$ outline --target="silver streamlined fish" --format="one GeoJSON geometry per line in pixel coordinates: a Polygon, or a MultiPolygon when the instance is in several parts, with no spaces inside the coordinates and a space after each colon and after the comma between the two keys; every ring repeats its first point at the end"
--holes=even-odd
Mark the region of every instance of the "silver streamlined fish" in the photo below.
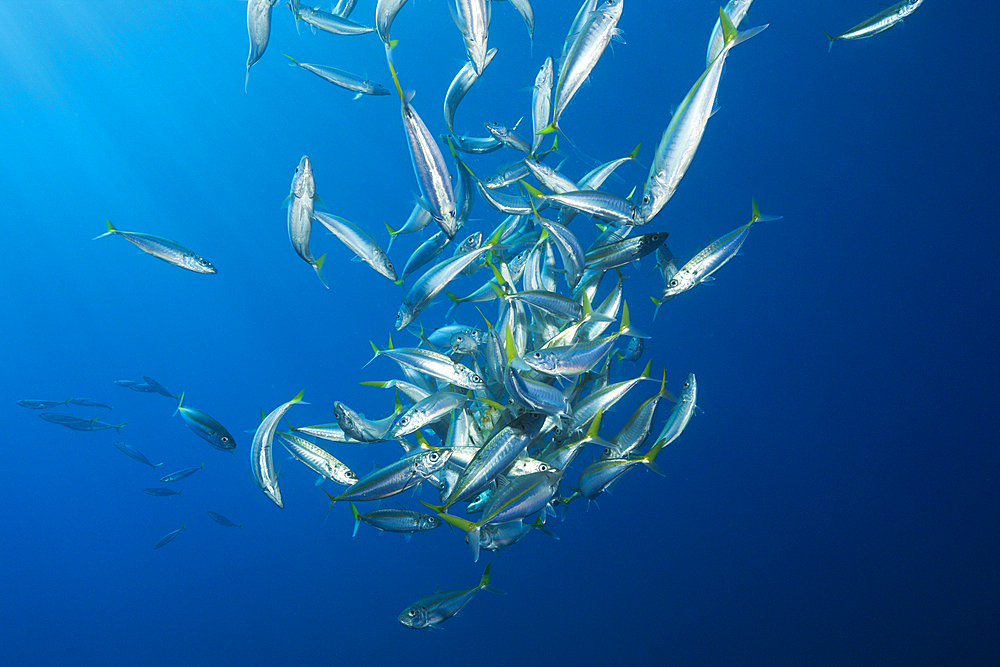
{"type": "Polygon", "coordinates": [[[143,233],[122,231],[115,228],[110,221],[106,221],[108,231],[94,238],[95,240],[112,235],[118,235],[136,246],[144,252],[175,266],[197,273],[214,274],[218,272],[210,262],[193,251],[172,240],[143,233]]]}
{"type": "Polygon", "coordinates": [[[302,403],[303,389],[294,398],[278,407],[263,419],[256,431],[250,449],[250,458],[251,470],[254,480],[267,497],[275,503],[279,508],[283,508],[283,503],[280,488],[278,484],[278,476],[273,463],[273,438],[278,423],[287,410],[293,405],[302,403]]]}
{"type": "Polygon", "coordinates": [[[377,96],[385,96],[390,94],[389,90],[381,85],[365,78],[346,71],[323,65],[307,63],[301,63],[286,55],[291,61],[290,66],[295,66],[312,73],[332,84],[350,91],[356,93],[353,99],[357,100],[364,95],[377,96]]]}
{"type": "Polygon", "coordinates": [[[421,598],[404,610],[398,617],[400,623],[411,629],[438,628],[440,624],[454,616],[481,590],[485,590],[499,594],[505,593],[490,585],[490,563],[486,567],[479,584],[471,588],[442,591],[437,591],[421,598]]]}
{"type": "Polygon", "coordinates": [[[314,218],[322,224],[353,252],[359,259],[367,264],[380,274],[393,281],[397,279],[395,270],[390,260],[372,236],[356,225],[336,215],[314,212],[314,218]]]}
{"type": "Polygon", "coordinates": [[[308,156],[303,155],[293,175],[290,193],[286,199],[288,210],[288,233],[293,248],[300,257],[313,268],[324,287],[330,288],[322,272],[325,255],[316,260],[311,256],[310,243],[314,206],[317,198],[311,162],[308,156]]]}
{"type": "Polygon", "coordinates": [[[725,38],[725,43],[719,54],[699,78],[676,110],[658,145],[645,185],[639,211],[642,224],[649,223],[673,195],[694,158],[713,108],[724,64],[731,49],[764,30],[767,25],[755,27],[743,32],[738,32],[727,14],[720,7],[720,20],[725,38]]]}
{"type": "Polygon", "coordinates": [[[246,65],[245,92],[247,88],[250,68],[262,57],[269,41],[270,36],[272,9],[278,0],[249,0],[247,6],[247,26],[250,42],[250,49],[246,65]]]}
{"type": "Polygon", "coordinates": [[[846,40],[865,39],[882,32],[898,24],[902,24],[903,20],[911,14],[922,4],[923,0],[905,0],[888,7],[837,36],[824,32],[829,40],[829,50],[832,50],[833,41],[846,40]]]}
{"type": "Polygon", "coordinates": [[[208,442],[212,447],[221,451],[231,452],[235,450],[236,444],[234,437],[223,425],[213,418],[200,410],[183,405],[184,393],[183,391],[174,414],[180,413],[183,420],[191,431],[208,442]]]}

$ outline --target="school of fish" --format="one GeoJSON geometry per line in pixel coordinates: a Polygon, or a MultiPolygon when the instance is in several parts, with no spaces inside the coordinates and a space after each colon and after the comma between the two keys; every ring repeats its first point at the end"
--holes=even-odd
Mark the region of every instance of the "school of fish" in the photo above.
{"type": "MultiPolygon", "coordinates": [[[[530,128],[482,119],[482,133],[460,136],[454,128],[459,104],[490,65],[504,55],[489,46],[492,1],[456,0],[450,8],[467,56],[444,95],[442,120],[419,115],[397,73],[395,59],[406,57],[389,34],[407,0],[377,0],[370,26],[353,14],[357,0],[339,0],[330,12],[291,0],[286,3],[295,21],[322,33],[382,40],[391,88],[325,64],[289,62],[360,98],[396,95],[414,175],[412,212],[383,249],[370,229],[322,209],[310,157],[300,157],[285,202],[291,248],[329,289],[323,270],[327,255],[313,258],[311,244],[314,221],[380,275],[402,287],[392,335],[385,314],[387,346],[373,343],[372,372],[383,376],[398,366],[398,379],[361,382],[393,392],[394,404],[380,419],[370,419],[340,400],[332,404],[332,423],[292,427],[295,406],[304,402],[303,391],[263,416],[248,445],[252,479],[274,506],[284,507],[274,444],[339,489],[325,492],[330,506],[349,505],[356,534],[361,524],[410,537],[448,524],[457,528],[477,562],[483,552],[509,549],[534,530],[558,540],[545,519],[596,501],[631,470],[640,467],[662,475],[662,451],[681,436],[698,407],[696,374],[687,373],[676,396],[667,389],[667,371],[638,370],[648,336],[630,320],[625,273],[649,255],[663,279],[662,294],[629,296],[652,299],[656,307],[705,282],[734,257],[757,222],[775,220],[750,201],[750,219],[678,267],[657,217],[682,183],[715,110],[724,67],[734,48],[763,31],[767,24],[739,30],[754,0],[733,0],[705,19],[708,39],[705,67],[674,111],[649,162],[648,176],[625,197],[603,189],[621,165],[637,161],[640,147],[602,162],[585,174],[566,174],[556,162],[579,129],[562,123],[562,116],[620,31],[625,0],[587,0],[557,28],[566,34],[561,53],[545,54],[536,73],[526,73],[522,84],[531,87],[530,128]],[[396,461],[360,477],[333,455],[340,447],[393,442],[403,450],[396,461]],[[604,415],[633,391],[645,399],[615,434],[602,428],[604,415]],[[397,270],[388,255],[398,237],[413,234],[427,236],[397,270]],[[420,507],[384,502],[423,485],[431,487],[432,499],[416,499],[420,507]],[[468,163],[496,152],[497,172],[478,177],[468,163]],[[439,302],[449,306],[444,319],[431,319],[425,311],[439,302]],[[459,279],[477,287],[456,295],[459,279]],[[586,219],[599,223],[593,236],[586,219]]],[[[432,592],[406,607],[397,619],[408,628],[438,628],[482,590],[496,593],[489,563],[480,581],[467,588],[432,592]]],[[[187,427],[217,450],[233,453],[237,441],[220,423],[147,376],[143,381],[116,381],[121,387],[170,396],[187,427]]],[[[105,236],[119,236],[159,259],[193,272],[215,274],[212,263],[176,242],[144,233],[119,231],[108,221],[105,236]]],[[[250,43],[245,82],[269,45],[274,0],[248,0],[246,20],[250,43]]],[[[904,0],[829,40],[865,39],[903,21],[923,0],[904,0]]],[[[43,411],[41,418],[77,431],[119,430],[126,425],[43,411]]],[[[25,408],[48,411],[61,405],[111,408],[93,399],[19,401],[25,408]]],[[[533,39],[536,26],[530,0],[510,0],[533,39]]],[[[130,445],[114,440],[119,451],[154,470],[159,467],[130,445]]],[[[168,485],[202,470],[204,464],[165,475],[159,481],[168,485]]],[[[169,486],[143,489],[154,497],[180,494],[169,486]]],[[[156,550],[177,537],[186,524],[155,542],[156,550]]],[[[209,517],[224,527],[241,526],[210,510],[209,517]]]]}

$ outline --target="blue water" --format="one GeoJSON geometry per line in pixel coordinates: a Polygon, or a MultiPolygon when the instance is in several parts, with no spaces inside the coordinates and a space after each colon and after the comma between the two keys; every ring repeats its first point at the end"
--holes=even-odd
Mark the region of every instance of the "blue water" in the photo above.
{"type": "MultiPolygon", "coordinates": [[[[392,395],[357,382],[400,377],[395,363],[370,359],[369,340],[386,343],[402,292],[317,229],[313,254],[327,253],[328,292],[290,248],[282,203],[300,156],[309,154],[326,209],[370,229],[385,244],[384,222],[399,227],[417,190],[394,97],[357,99],[288,64],[281,54],[355,71],[392,86],[378,37],[313,34],[276,5],[270,45],[243,88],[248,39],[241,2],[106,3],[23,1],[0,3],[0,185],[6,202],[0,336],[5,453],[0,651],[5,665],[590,664],[774,665],[990,664],[998,661],[998,441],[995,420],[997,353],[997,58],[989,27],[998,25],[995,7],[957,13],[951,3],[929,1],[900,27],[863,42],[828,43],[819,28],[838,33],[879,8],[867,0],[758,0],[745,24],[771,27],[730,54],[714,115],[691,169],[651,228],[671,233],[667,244],[680,261],[748,220],[751,196],[782,221],[761,223],[715,281],[665,304],[654,322],[651,300],[663,286],[649,259],[629,269],[626,293],[635,323],[653,335],[645,356],[674,392],[695,371],[703,412],[658,459],[666,478],[635,469],[596,507],[573,504],[565,522],[549,521],[560,541],[533,533],[509,552],[474,563],[459,533],[443,529],[404,540],[363,526],[353,540],[348,507],[329,507],[311,472],[276,449],[286,508],[276,509],[249,477],[247,448],[260,417],[304,388],[307,404],[289,410],[295,424],[332,422],[334,399],[376,418],[392,411],[392,395]],[[442,633],[409,631],[395,621],[402,608],[434,589],[472,586],[489,560],[502,597],[483,592],[442,633]],[[74,414],[127,423],[120,438],[164,465],[154,473],[112,448],[113,432],[76,432],[42,421],[17,399],[103,399],[114,411],[76,408],[74,414]],[[111,381],[152,376],[227,426],[240,445],[233,455],[214,450],[185,427],[169,398],[120,389],[111,381]],[[172,237],[208,258],[220,271],[209,277],[168,266],[115,237],[94,241],[108,218],[121,229],[172,237]],[[162,473],[203,463],[206,468],[180,483],[181,498],[144,495],[162,473]],[[246,526],[226,529],[207,518],[209,509],[246,526]],[[151,545],[184,523],[185,531],[159,551],[151,545]]],[[[623,197],[640,185],[671,111],[701,73],[716,3],[628,0],[620,24],[627,42],[607,52],[560,122],[578,150],[566,150],[563,171],[576,176],[643,143],[639,165],[624,165],[607,187],[623,197]]],[[[483,120],[530,126],[530,86],[545,55],[557,55],[578,3],[537,1],[534,49],[514,8],[496,2],[489,41],[500,53],[457,112],[457,131],[483,135],[483,120]]],[[[443,0],[413,0],[392,25],[400,80],[432,132],[444,132],[440,101],[466,53],[443,0]]],[[[360,475],[399,456],[395,444],[334,449],[360,475]]],[[[652,390],[651,384],[629,396],[606,420],[612,434],[652,390]]],[[[469,160],[481,176],[517,159],[510,151],[469,160]]],[[[470,229],[492,229],[502,217],[477,201],[470,229]]],[[[389,254],[400,269],[419,239],[399,238],[389,254]]],[[[353,18],[371,25],[374,1],[361,0],[353,18]]],[[[445,306],[423,313],[425,328],[443,324],[445,306]]],[[[460,320],[476,326],[480,314],[462,305],[460,320]]],[[[479,274],[455,285],[462,294],[481,284],[479,274]]]]}

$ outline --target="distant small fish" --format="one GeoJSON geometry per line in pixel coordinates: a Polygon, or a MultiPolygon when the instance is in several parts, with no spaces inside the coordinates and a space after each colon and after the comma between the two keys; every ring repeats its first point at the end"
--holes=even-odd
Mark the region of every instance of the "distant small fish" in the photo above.
{"type": "Polygon", "coordinates": [[[204,468],[204,464],[200,465],[202,466],[181,470],[167,475],[159,479],[160,482],[168,483],[178,481],[187,477],[204,468]]]}
{"type": "Polygon", "coordinates": [[[68,401],[58,401],[36,400],[20,400],[16,402],[22,407],[34,410],[50,409],[57,406],[67,404],[68,401]]]}
{"type": "MultiPolygon", "coordinates": [[[[170,392],[165,386],[148,376],[143,376],[146,385],[148,385],[153,391],[169,398],[176,399],[177,397],[170,392]]],[[[147,390],[138,390],[142,392],[147,390]]],[[[134,388],[133,386],[128,388],[134,388]]]]}
{"type": "Polygon", "coordinates": [[[108,231],[94,238],[96,240],[111,235],[118,235],[138,247],[144,252],[173,265],[196,273],[213,274],[218,272],[211,263],[196,253],[174,241],[144,233],[120,231],[114,227],[111,222],[106,220],[108,231]]]}
{"type": "Polygon", "coordinates": [[[88,420],[73,416],[55,413],[40,413],[39,417],[51,423],[55,423],[77,431],[97,431],[101,430],[114,429],[120,434],[120,428],[129,422],[123,422],[122,424],[114,425],[99,421],[96,418],[88,420]]]}
{"type": "Polygon", "coordinates": [[[82,398],[72,398],[67,401],[69,404],[86,407],[99,407],[111,410],[111,406],[97,400],[82,398]]]}
{"type": "Polygon", "coordinates": [[[177,495],[181,494],[182,490],[174,490],[169,488],[157,487],[147,488],[143,489],[143,492],[149,495],[157,497],[163,497],[177,495]]]}
{"type": "Polygon", "coordinates": [[[185,527],[187,523],[184,523],[180,528],[173,531],[169,533],[163,537],[152,547],[154,550],[160,548],[168,543],[174,539],[185,527]]]}
{"type": "Polygon", "coordinates": [[[164,464],[163,463],[153,464],[139,451],[123,442],[117,440],[112,442],[113,445],[128,456],[141,463],[148,465],[154,469],[164,464]]]}
{"type": "Polygon", "coordinates": [[[51,423],[62,424],[86,421],[88,421],[73,415],[69,415],[58,413],[41,413],[37,416],[44,420],[51,423]]]}
{"type": "Polygon", "coordinates": [[[115,380],[114,383],[117,386],[130,389],[137,392],[144,393],[157,393],[155,388],[142,381],[124,380],[115,380]]]}
{"type": "Polygon", "coordinates": [[[227,527],[237,527],[241,528],[244,524],[243,523],[237,524],[234,523],[222,515],[212,511],[207,511],[207,514],[215,521],[221,525],[227,527]]]}
{"type": "Polygon", "coordinates": [[[902,24],[903,20],[911,14],[922,4],[923,0],[904,0],[886,8],[844,32],[838,35],[831,35],[824,32],[828,38],[831,51],[834,41],[841,40],[865,39],[882,32],[898,24],[902,24]]]}

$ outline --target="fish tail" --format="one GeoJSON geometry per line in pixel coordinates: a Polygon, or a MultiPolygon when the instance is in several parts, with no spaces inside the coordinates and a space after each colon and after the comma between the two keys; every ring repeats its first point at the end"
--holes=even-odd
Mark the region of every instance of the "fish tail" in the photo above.
{"type": "Polygon", "coordinates": [[[828,39],[829,41],[828,53],[832,51],[832,46],[836,38],[828,33],[824,30],[821,29],[828,39]]]}
{"type": "Polygon", "coordinates": [[[325,261],[326,253],[320,257],[314,262],[313,267],[319,279],[325,288],[330,289],[327,281],[322,272],[322,268],[325,261]]]}
{"type": "Polygon", "coordinates": [[[123,422],[123,423],[113,427],[115,428],[115,429],[118,434],[120,435],[120,428],[126,425],[129,422],[123,422]]]}
{"type": "Polygon", "coordinates": [[[354,527],[352,534],[352,537],[356,536],[357,531],[360,525],[360,515],[356,507],[353,502],[350,503],[353,516],[355,520],[354,527]]]}
{"type": "Polygon", "coordinates": [[[651,296],[651,299],[657,307],[654,310],[653,321],[655,321],[656,316],[660,307],[665,301],[664,299],[659,299],[651,296]]]}
{"type": "Polygon", "coordinates": [[[93,238],[92,240],[96,240],[119,232],[112,224],[109,220],[105,220],[108,228],[108,231],[100,235],[93,238]]]}
{"type": "Polygon", "coordinates": [[[558,125],[558,122],[554,120],[550,124],[539,130],[534,133],[538,135],[543,135],[548,134],[554,132],[562,132],[558,125]]]}
{"type": "MultiPolygon", "coordinates": [[[[281,54],[283,55],[287,58],[288,58],[292,61],[290,65],[291,66],[300,66],[300,64],[297,60],[290,56],[286,54],[281,54]]],[[[296,19],[296,23],[297,21],[299,19],[296,19]]]]}
{"type": "Polygon", "coordinates": [[[395,85],[398,94],[402,102],[405,104],[405,97],[393,65],[392,50],[397,45],[397,40],[391,40],[385,44],[387,63],[389,67],[393,81],[395,85]]]}
{"type": "Polygon", "coordinates": [[[152,468],[156,468],[163,465],[164,464],[162,461],[161,463],[155,464],[152,465],[152,468]]]}
{"type": "MultiPolygon", "coordinates": [[[[727,48],[732,48],[758,34],[768,27],[768,24],[754,27],[742,32],[738,31],[725,11],[720,6],[720,21],[725,38],[725,43],[727,48]]],[[[720,55],[726,51],[724,48],[720,55]]]]}
{"type": "Polygon", "coordinates": [[[781,219],[784,216],[777,216],[765,214],[762,214],[754,197],[752,200],[752,213],[751,224],[760,221],[773,221],[781,219]]]}
{"type": "Polygon", "coordinates": [[[179,398],[177,407],[176,407],[174,412],[171,416],[176,416],[177,412],[181,409],[185,392],[186,391],[182,391],[182,393],[179,398]]]}
{"type": "Polygon", "coordinates": [[[536,516],[535,521],[531,525],[531,527],[538,530],[544,534],[556,540],[560,539],[552,530],[546,527],[540,516],[536,516]]]}
{"type": "Polygon", "coordinates": [[[660,468],[654,461],[660,451],[666,443],[666,440],[659,440],[647,454],[640,459],[645,466],[660,476],[665,476],[663,472],[660,468]]]}
{"type": "Polygon", "coordinates": [[[492,562],[487,564],[481,579],[479,586],[480,589],[502,595],[507,594],[503,591],[490,585],[491,574],[490,573],[492,562]]]}

